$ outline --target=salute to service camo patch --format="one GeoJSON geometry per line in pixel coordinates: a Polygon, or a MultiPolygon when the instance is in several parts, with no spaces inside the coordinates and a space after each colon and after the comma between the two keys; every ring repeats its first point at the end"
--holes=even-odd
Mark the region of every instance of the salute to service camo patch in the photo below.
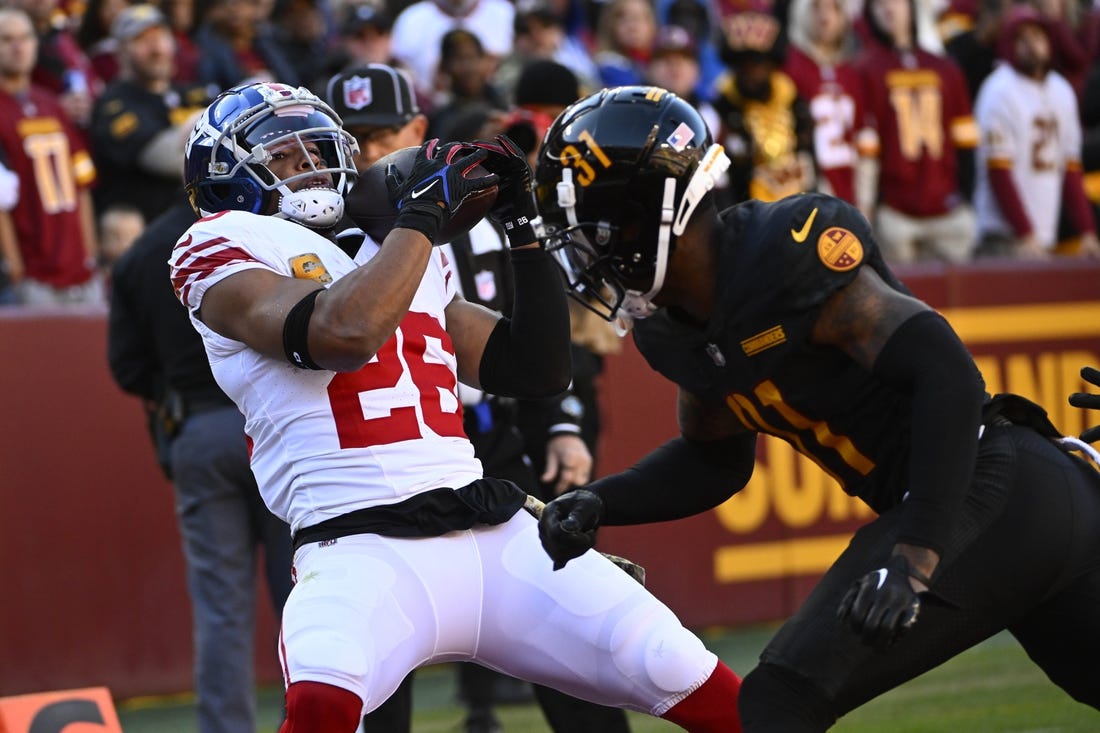
{"type": "Polygon", "coordinates": [[[294,277],[300,279],[311,279],[323,285],[332,282],[333,278],[327,270],[317,254],[309,253],[290,258],[289,262],[294,277]]]}

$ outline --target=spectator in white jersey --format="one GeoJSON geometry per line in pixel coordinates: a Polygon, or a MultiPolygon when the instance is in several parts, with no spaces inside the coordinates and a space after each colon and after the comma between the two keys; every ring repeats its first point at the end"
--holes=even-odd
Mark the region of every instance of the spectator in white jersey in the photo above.
{"type": "Polygon", "coordinates": [[[450,30],[463,29],[476,36],[490,59],[498,60],[513,52],[515,6],[508,0],[419,0],[409,5],[396,16],[392,37],[392,50],[396,59],[411,71],[418,92],[427,99],[434,100],[435,92],[443,88],[443,81],[440,77],[441,41],[450,30]]]}
{"type": "Polygon", "coordinates": [[[1100,257],[1094,217],[1083,187],[1081,161],[1082,134],[1075,92],[1063,76],[1051,69],[1052,48],[1046,20],[1030,6],[1016,6],[1009,11],[1001,28],[999,51],[1003,61],[982,84],[974,107],[980,131],[974,200],[978,225],[976,256],[1009,256],[1033,259],[1046,258],[1059,251],[1057,239],[1059,213],[1064,207],[1079,236],[1071,251],[1090,257],[1100,257]]]}

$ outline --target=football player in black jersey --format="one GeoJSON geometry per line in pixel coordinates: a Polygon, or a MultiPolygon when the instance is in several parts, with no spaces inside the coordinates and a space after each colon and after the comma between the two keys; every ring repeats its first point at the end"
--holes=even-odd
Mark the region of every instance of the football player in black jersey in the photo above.
{"type": "Polygon", "coordinates": [[[716,507],[745,485],[753,469],[757,433],[775,435],[791,444],[879,514],[860,530],[795,615],[775,634],[741,688],[740,707],[745,732],[823,731],[852,709],[950,658],[1006,628],[1053,681],[1082,703],[1100,709],[1100,476],[1072,453],[1039,406],[1013,394],[990,395],[970,354],[945,319],[909,292],[886,266],[866,220],[850,205],[822,194],[801,194],[770,204],[751,200],[718,213],[711,192],[728,162],[694,109],[667,91],[643,86],[599,91],[563,111],[545,136],[535,176],[547,247],[555,251],[574,293],[632,331],[648,364],[678,385],[680,434],[622,473],[605,477],[549,503],[539,527],[543,545],[558,567],[591,548],[597,526],[669,521],[716,507]]]}

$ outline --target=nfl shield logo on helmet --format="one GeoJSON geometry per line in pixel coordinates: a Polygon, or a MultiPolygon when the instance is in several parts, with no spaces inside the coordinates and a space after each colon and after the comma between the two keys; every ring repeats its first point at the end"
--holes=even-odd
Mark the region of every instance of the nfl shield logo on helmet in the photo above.
{"type": "Polygon", "coordinates": [[[343,95],[344,103],[349,109],[360,110],[370,105],[373,100],[371,79],[358,76],[353,76],[343,81],[343,95]]]}

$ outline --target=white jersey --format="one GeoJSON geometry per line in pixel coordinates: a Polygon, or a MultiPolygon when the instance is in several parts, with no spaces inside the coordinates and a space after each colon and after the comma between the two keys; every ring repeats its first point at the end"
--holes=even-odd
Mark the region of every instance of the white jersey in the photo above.
{"type": "Polygon", "coordinates": [[[1015,238],[1015,233],[1001,210],[990,185],[988,172],[990,168],[1010,168],[1014,184],[1037,241],[1046,247],[1053,247],[1056,242],[1064,176],[1068,162],[1079,160],[1082,140],[1076,97],[1070,84],[1057,72],[1050,71],[1041,82],[1018,73],[1009,63],[1001,63],[981,85],[975,104],[975,116],[981,135],[976,157],[976,181],[974,199],[979,237],[988,234],[1002,234],[1015,238]]]}
{"type": "Polygon", "coordinates": [[[463,430],[461,408],[457,395],[456,358],[447,332],[444,309],[455,294],[454,277],[441,252],[435,250],[409,310],[394,334],[364,368],[352,373],[298,369],[285,360],[269,357],[211,330],[197,317],[206,289],[227,277],[247,269],[262,268],[288,277],[309,278],[327,286],[372,257],[378,246],[368,242],[353,261],[330,240],[300,225],[285,220],[243,212],[227,212],[197,221],[177,244],[170,260],[173,284],[203,340],[215,379],[246,417],[246,432],[252,446],[252,468],[268,508],[290,524],[292,532],[358,509],[393,503],[429,489],[463,486],[481,477],[483,471],[463,430]]]}
{"type": "Polygon", "coordinates": [[[447,14],[432,0],[420,0],[403,9],[395,19],[392,35],[392,54],[411,71],[417,88],[430,97],[434,92],[435,76],[441,56],[441,40],[446,33],[455,29],[463,29],[477,36],[487,54],[502,59],[513,51],[515,5],[507,0],[478,0],[468,15],[459,18],[447,14]]]}

